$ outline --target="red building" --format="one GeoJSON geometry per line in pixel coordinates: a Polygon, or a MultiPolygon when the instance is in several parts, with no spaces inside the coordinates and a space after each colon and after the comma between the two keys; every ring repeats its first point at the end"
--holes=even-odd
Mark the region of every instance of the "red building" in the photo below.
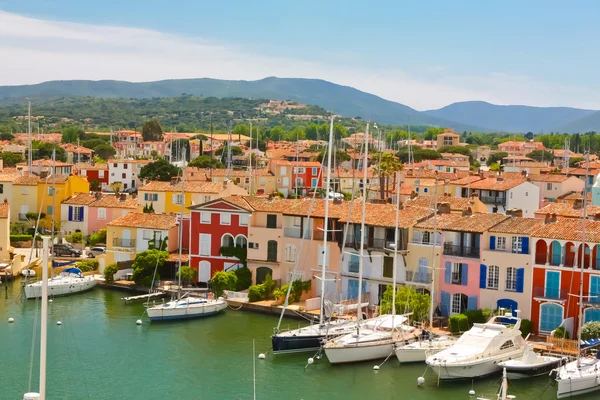
{"type": "Polygon", "coordinates": [[[294,166],[292,169],[292,192],[298,191],[299,194],[305,194],[312,189],[320,188],[322,184],[321,163],[314,161],[299,161],[297,162],[293,161],[289,163],[294,166]]]}
{"type": "Polygon", "coordinates": [[[100,164],[99,163],[93,164],[85,164],[81,163],[74,166],[79,169],[79,175],[87,178],[88,182],[98,181],[102,188],[107,188],[109,183],[109,175],[108,166],[106,163],[100,164]]]}
{"type": "Polygon", "coordinates": [[[219,271],[236,269],[242,266],[237,257],[221,255],[221,247],[240,248],[246,250],[248,242],[248,231],[249,219],[252,209],[242,197],[231,196],[214,200],[190,207],[190,241],[189,245],[190,267],[198,270],[197,281],[204,283],[211,279],[215,272],[219,271]]]}

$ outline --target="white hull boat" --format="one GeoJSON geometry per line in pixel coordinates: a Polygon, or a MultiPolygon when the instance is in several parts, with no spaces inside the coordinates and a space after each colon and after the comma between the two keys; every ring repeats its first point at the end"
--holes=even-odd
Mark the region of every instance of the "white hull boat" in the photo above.
{"type": "Polygon", "coordinates": [[[338,337],[355,331],[357,325],[356,321],[339,320],[335,320],[328,323],[311,325],[297,329],[277,333],[271,336],[273,353],[274,354],[299,353],[300,352],[317,351],[321,346],[324,340],[338,337]]]}
{"type": "Polygon", "coordinates": [[[427,357],[426,362],[438,375],[441,380],[452,380],[469,379],[491,375],[502,371],[497,364],[506,361],[521,358],[527,346],[519,330],[521,319],[508,313],[504,316],[497,316],[484,324],[476,324],[468,331],[463,334],[452,346],[433,355],[427,357]]]}
{"type": "Polygon", "coordinates": [[[395,353],[400,363],[410,363],[425,362],[427,356],[433,355],[452,346],[455,343],[456,339],[448,336],[442,336],[436,337],[428,341],[427,339],[407,344],[401,343],[397,343],[395,347],[395,353]]]}
{"type": "Polygon", "coordinates": [[[184,297],[184,298],[148,308],[147,313],[151,321],[171,320],[196,318],[210,316],[218,313],[227,308],[227,303],[221,298],[215,300],[193,297],[184,297]]]}
{"type": "Polygon", "coordinates": [[[507,372],[509,378],[514,379],[520,379],[544,375],[548,375],[554,369],[563,365],[568,361],[568,357],[545,356],[539,355],[534,352],[532,348],[529,345],[528,348],[520,359],[514,359],[499,363],[499,367],[504,368],[507,372]]]}
{"type": "Polygon", "coordinates": [[[567,398],[600,390],[600,358],[600,351],[596,358],[580,358],[580,368],[577,367],[577,361],[571,362],[561,367],[558,371],[556,379],[558,384],[557,398],[567,398]]]}
{"type": "MultiPolygon", "coordinates": [[[[64,296],[79,293],[93,289],[96,285],[95,279],[91,276],[84,276],[79,268],[67,268],[61,272],[59,276],[53,278],[48,280],[48,292],[49,296],[64,296]]],[[[42,293],[42,282],[40,281],[25,286],[25,295],[27,299],[40,298],[42,293]]]]}

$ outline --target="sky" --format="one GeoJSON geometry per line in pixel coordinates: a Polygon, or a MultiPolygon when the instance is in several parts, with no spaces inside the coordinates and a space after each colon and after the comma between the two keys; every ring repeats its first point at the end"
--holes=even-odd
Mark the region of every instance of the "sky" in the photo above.
{"type": "Polygon", "coordinates": [[[439,108],[457,101],[482,100],[497,104],[522,104],[538,106],[567,106],[600,109],[600,83],[596,71],[600,62],[600,31],[597,20],[600,13],[600,2],[592,1],[451,1],[435,0],[415,2],[385,0],[369,1],[305,0],[298,2],[279,0],[221,0],[217,1],[195,0],[114,0],[92,1],[70,0],[0,0],[0,85],[32,84],[50,80],[87,79],[112,79],[138,82],[164,79],[209,77],[220,79],[253,80],[269,76],[317,78],[352,87],[422,110],[439,108]]]}

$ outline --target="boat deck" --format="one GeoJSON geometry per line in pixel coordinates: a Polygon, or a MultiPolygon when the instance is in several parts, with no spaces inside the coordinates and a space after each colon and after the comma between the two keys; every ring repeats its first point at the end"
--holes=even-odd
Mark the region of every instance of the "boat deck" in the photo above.
{"type": "Polygon", "coordinates": [[[163,297],[166,293],[162,292],[153,292],[155,293],[151,293],[133,296],[124,297],[122,298],[126,303],[129,302],[148,299],[157,298],[163,297]]]}

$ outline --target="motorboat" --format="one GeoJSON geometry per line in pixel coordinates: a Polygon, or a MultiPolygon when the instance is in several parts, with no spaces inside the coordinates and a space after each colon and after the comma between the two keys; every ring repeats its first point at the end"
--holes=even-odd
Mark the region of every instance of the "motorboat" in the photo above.
{"type": "Polygon", "coordinates": [[[393,354],[394,348],[394,344],[402,340],[409,343],[417,339],[418,334],[415,328],[406,324],[409,319],[402,315],[382,315],[357,324],[353,332],[328,341],[323,346],[326,356],[331,364],[336,364],[360,362],[385,358],[393,354]]]}
{"type": "Polygon", "coordinates": [[[528,343],[527,347],[523,355],[520,359],[513,359],[498,363],[499,367],[506,369],[506,370],[510,379],[519,379],[544,375],[546,375],[558,367],[562,366],[568,362],[568,357],[551,356],[547,355],[546,356],[537,354],[533,349],[531,343],[528,343]]]}
{"type": "Polygon", "coordinates": [[[421,336],[420,340],[408,344],[398,343],[395,346],[395,353],[400,363],[410,363],[425,362],[427,356],[435,354],[450,347],[456,342],[456,338],[449,336],[435,336],[429,339],[426,334],[421,336]]]}
{"type": "MultiPolygon", "coordinates": [[[[93,289],[96,285],[96,280],[91,276],[84,276],[81,270],[75,267],[65,269],[57,276],[48,280],[48,292],[50,296],[64,296],[79,293],[93,289]]],[[[24,286],[26,299],[40,298],[42,291],[42,282],[38,281],[24,286]]]]}
{"type": "Polygon", "coordinates": [[[184,319],[204,317],[216,314],[227,308],[227,304],[223,298],[213,299],[209,296],[209,298],[191,297],[185,297],[162,304],[150,307],[146,311],[151,321],[155,321],[179,319],[184,319]]]}
{"type": "Polygon", "coordinates": [[[500,372],[498,363],[513,359],[517,359],[522,357],[527,345],[520,332],[521,318],[513,316],[510,312],[502,316],[494,316],[486,323],[476,323],[470,330],[466,332],[450,347],[426,358],[426,362],[438,375],[441,380],[469,379],[491,375],[500,372]]]}
{"type": "Polygon", "coordinates": [[[568,363],[559,368],[556,375],[556,380],[558,384],[557,395],[558,399],[571,397],[600,390],[600,351],[598,351],[595,357],[581,357],[577,360],[568,363]]]}

